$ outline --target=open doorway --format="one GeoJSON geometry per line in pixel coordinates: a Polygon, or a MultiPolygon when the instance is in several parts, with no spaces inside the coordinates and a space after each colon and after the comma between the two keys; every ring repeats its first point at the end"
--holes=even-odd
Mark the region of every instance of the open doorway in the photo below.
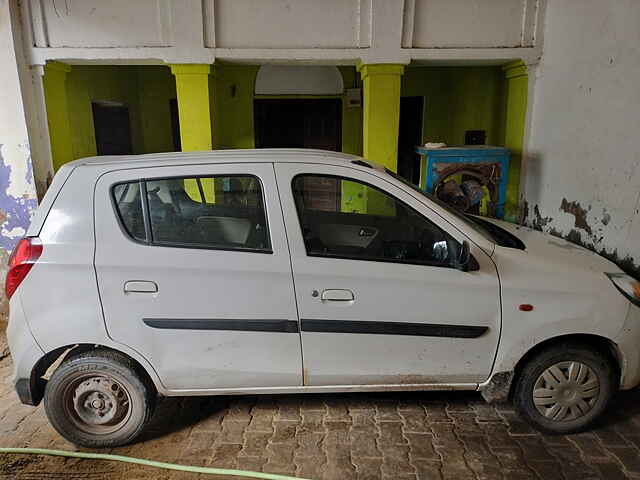
{"type": "Polygon", "coordinates": [[[257,148],[313,148],[336,151],[341,151],[342,108],[341,99],[258,99],[254,100],[255,143],[257,148]]]}
{"type": "Polygon", "coordinates": [[[129,110],[127,106],[123,104],[114,102],[92,102],[92,107],[96,144],[96,149],[97,155],[124,155],[133,153],[130,123],[129,110]]]}
{"type": "MultiPolygon", "coordinates": [[[[312,148],[335,151],[341,151],[342,105],[340,99],[256,99],[254,103],[255,141],[257,148],[312,148]]],[[[313,208],[328,211],[340,211],[340,187],[339,180],[316,177],[304,178],[305,188],[315,192],[313,208]]]]}
{"type": "Polygon", "coordinates": [[[420,157],[415,151],[415,147],[422,143],[423,108],[425,99],[421,96],[412,96],[410,97],[401,97],[398,145],[398,174],[407,180],[417,185],[420,180],[420,157]]]}

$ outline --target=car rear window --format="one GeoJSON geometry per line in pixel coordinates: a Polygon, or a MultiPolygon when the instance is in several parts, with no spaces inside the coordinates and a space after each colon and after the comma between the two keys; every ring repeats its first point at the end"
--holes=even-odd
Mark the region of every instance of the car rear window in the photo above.
{"type": "Polygon", "coordinates": [[[271,248],[261,184],[257,177],[250,175],[226,175],[228,176],[178,177],[142,180],[113,186],[113,195],[120,219],[125,231],[136,240],[155,245],[269,252],[271,248]]]}

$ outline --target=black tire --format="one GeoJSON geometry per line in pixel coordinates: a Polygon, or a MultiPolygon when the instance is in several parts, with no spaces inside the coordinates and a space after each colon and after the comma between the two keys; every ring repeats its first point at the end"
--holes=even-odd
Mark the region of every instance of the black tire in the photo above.
{"type": "Polygon", "coordinates": [[[45,388],[44,403],[48,419],[57,432],[70,442],[76,445],[89,448],[108,448],[125,445],[133,441],[142,431],[152,414],[155,403],[155,390],[138,371],[134,362],[124,355],[117,352],[102,349],[82,353],[66,359],[53,373],[45,388]]]}
{"type": "MultiPolygon", "coordinates": [[[[521,371],[516,381],[513,399],[514,404],[519,413],[528,423],[541,432],[551,434],[567,434],[581,432],[591,427],[594,422],[605,410],[618,387],[614,365],[610,357],[588,346],[572,343],[564,343],[549,348],[538,353],[528,361],[521,371]],[[549,368],[561,365],[561,371],[569,382],[565,384],[559,382],[555,387],[552,382],[558,378],[556,374],[548,382],[547,377],[541,377],[549,368]],[[570,366],[572,362],[581,364],[578,370],[581,375],[587,372],[584,380],[577,381],[577,376],[571,383],[570,366]],[[565,418],[548,418],[546,415],[553,415],[552,409],[557,404],[562,408],[568,408],[565,418]],[[534,389],[537,385],[538,402],[543,403],[560,399],[555,403],[551,403],[537,407],[534,402],[534,389]],[[586,396],[580,404],[581,409],[576,403],[581,400],[575,396],[575,392],[585,392],[580,394],[586,396]],[[598,390],[591,386],[595,377],[599,383],[598,390]],[[545,410],[545,416],[539,409],[545,410]],[[589,368],[584,371],[584,365],[589,368]],[[546,393],[551,390],[556,393],[546,393]],[[577,419],[573,416],[575,411],[577,419]]],[[[560,416],[564,412],[558,411],[556,415],[560,416]]]]}

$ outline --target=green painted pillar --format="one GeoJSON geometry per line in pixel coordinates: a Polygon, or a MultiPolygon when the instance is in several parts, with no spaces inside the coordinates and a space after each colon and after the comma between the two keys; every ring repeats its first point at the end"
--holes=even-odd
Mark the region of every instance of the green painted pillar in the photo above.
{"type": "Polygon", "coordinates": [[[74,160],[73,145],[68,105],[68,100],[66,88],[67,74],[72,70],[69,65],[54,61],[47,62],[44,68],[43,84],[51,148],[53,168],[56,172],[64,163],[74,160]]]}
{"type": "Polygon", "coordinates": [[[212,120],[210,102],[209,76],[212,72],[212,66],[199,64],[173,64],[169,66],[174,76],[175,76],[182,151],[188,151],[211,150],[213,145],[212,136],[212,120]]]}
{"type": "Polygon", "coordinates": [[[506,80],[506,105],[505,134],[504,145],[511,151],[511,157],[506,199],[505,219],[511,221],[517,221],[519,217],[519,199],[520,177],[528,97],[528,75],[526,65],[521,61],[515,61],[503,66],[506,80]]]}
{"type": "Polygon", "coordinates": [[[362,80],[364,105],[363,118],[363,156],[371,160],[381,164],[395,172],[397,167],[401,80],[401,76],[404,72],[404,65],[396,64],[363,64],[358,67],[362,80]]]}

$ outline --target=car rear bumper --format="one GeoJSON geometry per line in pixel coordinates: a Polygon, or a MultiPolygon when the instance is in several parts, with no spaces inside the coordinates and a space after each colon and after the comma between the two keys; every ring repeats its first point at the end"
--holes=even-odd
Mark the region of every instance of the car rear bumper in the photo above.
{"type": "Polygon", "coordinates": [[[13,380],[15,388],[21,402],[30,405],[37,405],[41,399],[34,396],[34,392],[39,391],[33,383],[43,381],[43,380],[32,378],[33,368],[44,354],[43,350],[39,347],[32,334],[25,319],[18,293],[12,297],[10,304],[10,313],[9,322],[7,330],[7,337],[9,349],[12,357],[14,369],[13,372],[13,380]]]}
{"type": "Polygon", "coordinates": [[[619,349],[621,370],[620,389],[626,390],[637,387],[640,383],[640,307],[630,303],[626,319],[623,327],[615,340],[614,340],[619,349]]]}

